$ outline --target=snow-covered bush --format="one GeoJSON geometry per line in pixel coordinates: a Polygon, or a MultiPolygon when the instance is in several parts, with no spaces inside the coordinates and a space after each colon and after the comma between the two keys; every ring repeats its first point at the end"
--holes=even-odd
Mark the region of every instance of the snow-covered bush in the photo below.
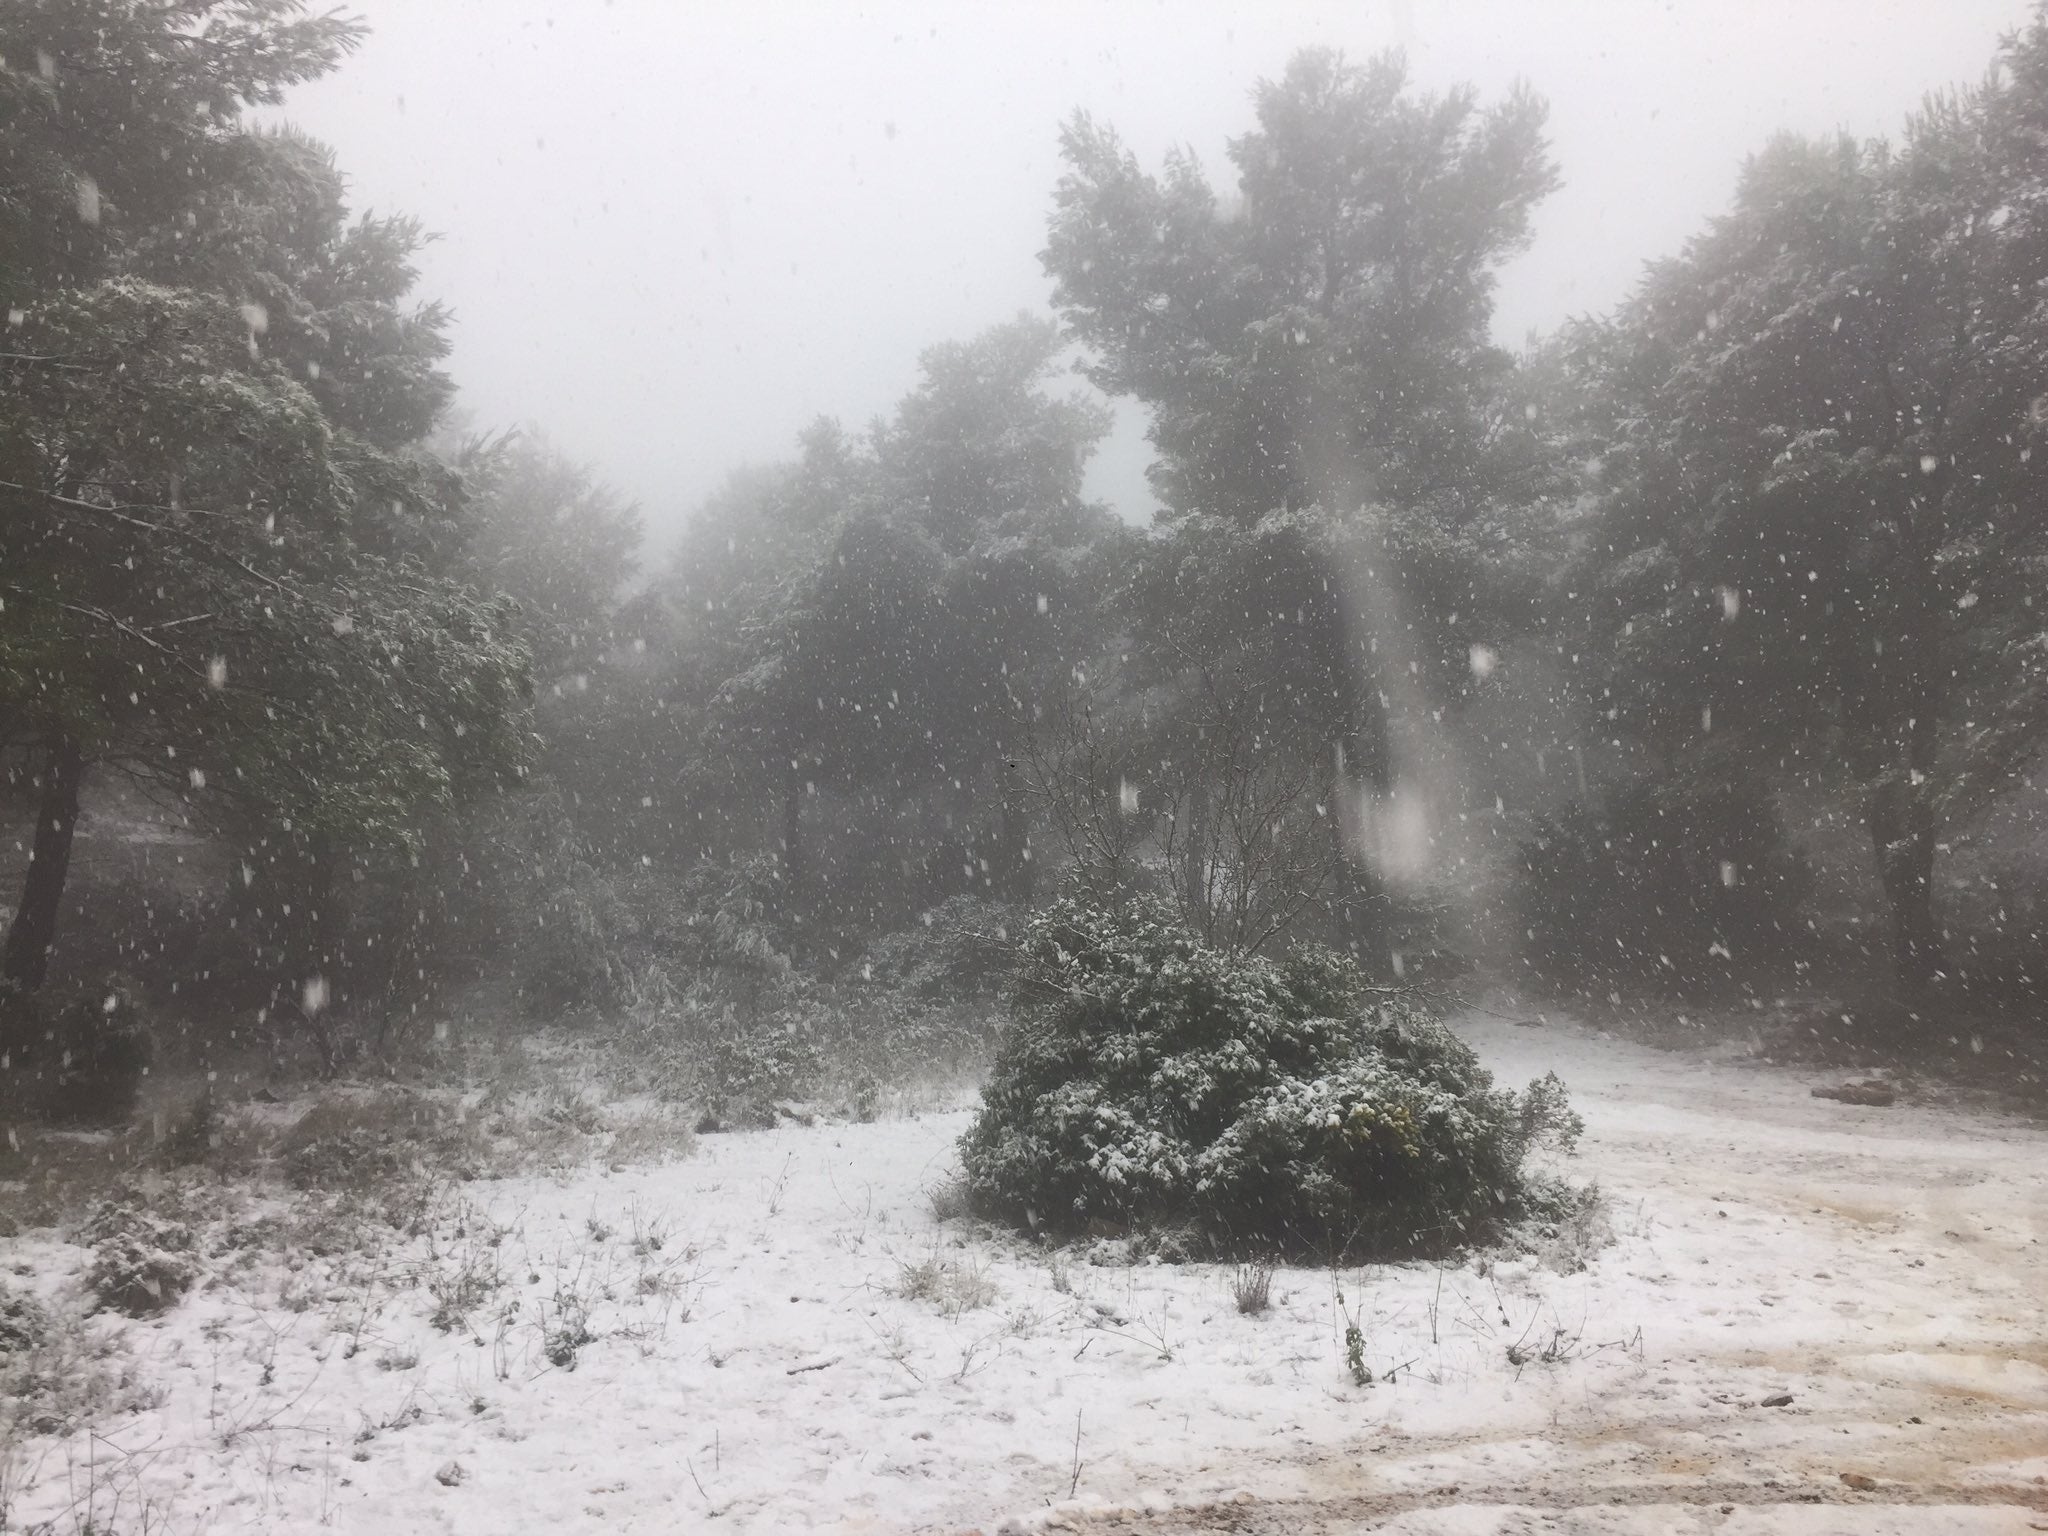
{"type": "Polygon", "coordinates": [[[774,1124],[777,1104],[808,1097],[824,1070],[814,1011],[801,978],[786,975],[743,998],[699,995],[676,1015],[674,1034],[678,1088],[705,1111],[705,1128],[774,1124]]]}
{"type": "Polygon", "coordinates": [[[0,1364],[15,1356],[24,1356],[45,1346],[51,1333],[51,1321],[48,1311],[34,1296],[0,1285],[0,1364]]]}
{"type": "Polygon", "coordinates": [[[813,983],[792,964],[789,938],[778,921],[780,872],[770,860],[752,856],[727,863],[699,862],[682,883],[676,908],[664,921],[659,952],[634,978],[629,1012],[657,1067],[656,1075],[664,1091],[702,1106],[705,1128],[774,1121],[776,1103],[806,1096],[822,1071],[813,983]]]}
{"type": "MultiPolygon", "coordinates": [[[[145,1379],[132,1356],[121,1347],[119,1330],[90,1326],[82,1309],[67,1302],[53,1305],[6,1284],[0,1284],[0,1529],[18,1529],[7,1522],[8,1472],[9,1453],[20,1448],[23,1435],[67,1435],[105,1414],[138,1410],[160,1400],[161,1389],[145,1379]]],[[[20,1529],[55,1529],[38,1524],[20,1529]]]]}
{"type": "Polygon", "coordinates": [[[775,1123],[777,1104],[806,1098],[816,1087],[824,1070],[817,988],[796,972],[767,972],[735,978],[695,974],[676,980],[656,966],[640,977],[631,1013],[632,1035],[643,1056],[650,1086],[667,1099],[692,1104],[702,1111],[699,1129],[708,1131],[775,1123]]]}
{"type": "Polygon", "coordinates": [[[139,1317],[167,1311],[181,1299],[198,1277],[193,1233],[187,1224],[160,1216],[130,1201],[104,1201],[81,1230],[81,1238],[92,1245],[92,1259],[85,1273],[85,1284],[100,1307],[139,1317]]]}
{"type": "Polygon", "coordinates": [[[1520,1094],[1496,1088],[1471,1051],[1413,998],[1371,990],[1353,965],[1328,951],[1306,950],[1279,961],[1204,946],[1182,926],[1166,903],[1145,898],[1115,911],[1066,899],[1035,918],[1025,934],[1017,1013],[961,1153],[972,1197],[984,1212],[1057,1235],[1192,1223],[1219,1249],[1276,1249],[1320,1255],[1441,1249],[1474,1239],[1530,1208],[1540,1195],[1524,1171],[1525,1154],[1542,1140],[1569,1146],[1579,1127],[1554,1076],[1520,1094]]]}
{"type": "Polygon", "coordinates": [[[608,1009],[620,1005],[633,962],[631,949],[636,925],[626,878],[607,876],[578,861],[557,885],[534,898],[535,921],[520,947],[518,972],[525,999],[538,1015],[550,1018],[582,1008],[608,1009]]]}
{"type": "Polygon", "coordinates": [[[288,1181],[297,1189],[364,1189],[423,1178],[427,1169],[446,1177],[475,1177],[483,1172],[487,1162],[475,1131],[462,1119],[458,1106],[437,1096],[394,1089],[368,1093],[339,1093],[315,1103],[285,1132],[278,1145],[278,1156],[288,1181]]]}

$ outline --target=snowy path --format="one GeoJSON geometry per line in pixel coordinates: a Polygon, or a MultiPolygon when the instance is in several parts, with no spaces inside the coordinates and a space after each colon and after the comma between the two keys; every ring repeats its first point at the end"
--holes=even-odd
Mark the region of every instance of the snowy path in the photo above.
{"type": "MultiPolygon", "coordinates": [[[[511,1227],[490,1252],[509,1284],[455,1332],[434,1330],[423,1277],[476,1259],[476,1219],[437,1240],[435,1257],[366,1291],[335,1284],[301,1313],[279,1306],[280,1274],[240,1270],[157,1324],[128,1325],[138,1367],[169,1390],[161,1407],[108,1425],[91,1481],[168,1516],[168,1529],[373,1532],[936,1531],[1021,1525],[1175,1532],[2023,1532],[2048,1526],[2048,1131],[1935,1106],[1864,1109],[1811,1099],[1803,1076],[1705,1063],[1560,1029],[1524,1030],[1476,1018],[1460,1026],[1508,1081],[1557,1068],[1589,1123],[1576,1171],[1609,1191],[1618,1240],[1577,1275],[1538,1266],[1377,1268],[1362,1275],[1373,1388],[1351,1385],[1327,1272],[1282,1271],[1268,1315],[1240,1317],[1219,1266],[1109,1268],[1049,1256],[933,1214],[924,1192],[945,1178],[965,1115],[704,1138],[694,1159],[663,1167],[470,1187],[468,1199],[511,1227]],[[547,1361],[549,1298],[582,1298],[593,1334],[568,1370],[547,1361]],[[631,1252],[657,1216],[673,1228],[659,1254],[631,1252]],[[922,1265],[927,1297],[903,1297],[905,1267],[922,1265]]],[[[85,1473],[46,1459],[27,1506],[53,1512],[85,1473]]]]}

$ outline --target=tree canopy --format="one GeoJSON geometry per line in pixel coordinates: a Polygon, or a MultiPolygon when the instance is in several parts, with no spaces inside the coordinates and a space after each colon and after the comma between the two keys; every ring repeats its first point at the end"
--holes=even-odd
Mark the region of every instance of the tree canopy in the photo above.
{"type": "Polygon", "coordinates": [[[1926,981],[1945,962],[1931,886],[1937,838],[2014,784],[2036,754],[2045,724],[2042,615],[2035,610],[2044,558],[2041,380],[2048,375],[2048,227],[2043,227],[2048,29],[2039,18],[2002,49],[1998,68],[1979,85],[1932,98],[1897,143],[1779,138],[1747,164],[1732,208],[1679,256],[1653,267],[1637,297],[1610,321],[1582,326],[1570,342],[1584,388],[1602,403],[1609,446],[1584,580],[1593,596],[1586,643],[1602,661],[1595,680],[1617,728],[1651,746],[1670,769],[1763,793],[1777,779],[1844,785],[1859,797],[1910,978],[1926,981]]]}
{"type": "Polygon", "coordinates": [[[354,23],[281,4],[107,5],[14,11],[0,40],[9,110],[0,123],[0,159],[10,168],[6,382],[10,405],[0,429],[0,738],[42,758],[37,853],[6,946],[6,979],[31,988],[43,979],[82,775],[95,765],[136,774],[188,799],[200,816],[264,829],[324,864],[344,840],[361,857],[414,848],[421,813],[514,776],[524,758],[528,656],[511,607],[456,567],[469,507],[461,477],[418,445],[447,404],[445,311],[404,308],[422,232],[408,220],[349,220],[332,156],[298,135],[249,128],[242,111],[332,67],[360,34],[354,23]]]}

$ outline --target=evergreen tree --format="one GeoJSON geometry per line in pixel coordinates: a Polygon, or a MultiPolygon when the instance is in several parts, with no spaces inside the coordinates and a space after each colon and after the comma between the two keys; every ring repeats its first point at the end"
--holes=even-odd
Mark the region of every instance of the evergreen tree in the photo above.
{"type": "Polygon", "coordinates": [[[1511,359],[1489,339],[1494,272],[1527,238],[1530,209],[1556,182],[1542,136],[1545,105],[1520,88],[1489,108],[1463,87],[1440,97],[1414,94],[1397,55],[1354,67],[1329,50],[1308,50],[1256,91],[1257,126],[1229,146],[1238,186],[1226,201],[1187,153],[1170,156],[1163,177],[1148,176],[1110,130],[1078,115],[1062,135],[1066,163],[1043,257],[1064,317],[1093,354],[1096,382],[1149,406],[1168,530],[1136,607],[1152,679],[1195,708],[1225,675],[1246,692],[1226,712],[1259,722],[1253,737],[1303,762],[1320,761],[1327,834],[1348,828],[1351,859],[1334,895],[1340,938],[1373,951],[1379,899],[1363,863],[1380,799],[1397,775],[1389,744],[1468,686],[1471,650],[1526,622],[1534,514],[1558,488],[1551,462],[1527,427],[1511,359]]]}
{"type": "MultiPolygon", "coordinates": [[[[148,776],[247,838],[249,876],[279,874],[270,908],[331,916],[343,865],[416,848],[420,814],[510,777],[523,758],[527,658],[508,607],[451,574],[467,511],[460,478],[414,446],[448,399],[440,310],[401,311],[421,234],[406,221],[347,221],[339,176],[325,152],[294,135],[249,130],[240,113],[331,67],[360,34],[355,23],[283,3],[138,5],[110,1],[11,10],[0,33],[0,162],[8,165],[6,272],[10,308],[0,458],[0,740],[29,755],[41,788],[35,850],[0,965],[9,986],[33,991],[45,977],[83,780],[94,764],[148,776]]],[[[301,934],[294,959],[308,971],[334,958],[319,932],[301,934]]]]}
{"type": "Polygon", "coordinates": [[[1786,780],[1844,790],[1859,800],[1892,918],[1899,977],[1913,987],[1929,983],[1946,964],[1932,877],[1940,838],[2020,778],[2048,726],[2039,592],[2047,558],[2041,389],[2048,372],[2048,197],[2048,23],[2038,14],[1979,85],[1932,98],[1896,144],[1781,138],[1747,165],[1732,209],[1676,259],[1659,264],[1619,317],[1578,337],[1581,374],[1612,420],[1606,494],[1589,544],[1587,646],[1603,668],[1587,682],[1616,731],[1648,745],[1664,768],[1764,797],[1786,780]]]}

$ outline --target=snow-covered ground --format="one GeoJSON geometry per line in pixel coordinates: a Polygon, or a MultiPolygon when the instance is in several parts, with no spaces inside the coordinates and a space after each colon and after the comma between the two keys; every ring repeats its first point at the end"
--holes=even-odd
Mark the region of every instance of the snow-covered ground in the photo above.
{"type": "MultiPolygon", "coordinates": [[[[1862,1109],[1809,1097],[1810,1077],[1655,1052],[1557,1025],[1533,1030],[1474,1015],[1458,1026],[1508,1081],[1557,1069],[1588,1121],[1576,1171],[1605,1189],[1614,1242],[1571,1271],[1584,1234],[1564,1233],[1546,1257],[1483,1265],[1280,1271],[1267,1314],[1240,1315],[1228,1266],[1110,1265],[1034,1247],[933,1210],[967,1112],[703,1138],[685,1162],[465,1186],[431,1236],[365,1270],[345,1257],[214,1264],[213,1279],[160,1321],[116,1322],[135,1373],[162,1391],[159,1405],[102,1421],[95,1437],[32,1441],[16,1515],[74,1529],[88,1498],[126,1529],[221,1530],[491,1533],[893,1531],[1103,1526],[1154,1531],[2018,1532],[2048,1527],[2048,1130],[1931,1102],[1862,1109]],[[1361,1318],[1374,1385],[1355,1386],[1344,1357],[1345,1310],[1361,1318]],[[445,1333],[430,1317],[449,1296],[468,1316],[445,1333]]],[[[74,1284],[83,1251],[27,1237],[11,1245],[46,1293],[74,1284]]]]}

